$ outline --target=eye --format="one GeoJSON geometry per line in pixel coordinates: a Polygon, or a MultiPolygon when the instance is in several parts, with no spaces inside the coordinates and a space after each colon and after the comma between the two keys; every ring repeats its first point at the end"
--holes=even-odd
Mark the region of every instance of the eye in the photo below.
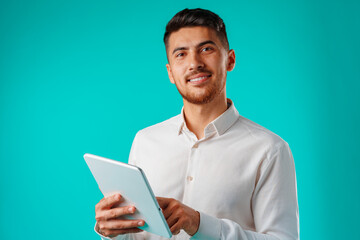
{"type": "Polygon", "coordinates": [[[210,51],[214,49],[211,47],[206,47],[204,48],[200,51],[205,52],[210,51]]]}
{"type": "Polygon", "coordinates": [[[185,54],[181,52],[175,55],[176,58],[181,57],[185,56],[183,55],[185,54]]]}

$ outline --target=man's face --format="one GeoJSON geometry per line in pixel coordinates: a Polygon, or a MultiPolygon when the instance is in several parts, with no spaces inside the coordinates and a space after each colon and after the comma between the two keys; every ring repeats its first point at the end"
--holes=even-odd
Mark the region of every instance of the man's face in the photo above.
{"type": "Polygon", "coordinates": [[[194,27],[184,27],[175,32],[171,33],[168,42],[168,47],[167,52],[169,63],[166,65],[170,81],[175,84],[183,99],[191,103],[198,104],[202,104],[210,102],[221,93],[225,93],[225,87],[227,72],[232,70],[235,65],[235,55],[233,50],[227,51],[222,44],[215,31],[209,28],[200,26],[194,27]]]}

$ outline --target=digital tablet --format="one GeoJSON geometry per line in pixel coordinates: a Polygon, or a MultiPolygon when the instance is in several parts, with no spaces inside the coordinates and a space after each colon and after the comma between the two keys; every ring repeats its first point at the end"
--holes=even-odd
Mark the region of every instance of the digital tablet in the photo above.
{"type": "Polygon", "coordinates": [[[84,158],[101,191],[105,197],[112,195],[116,193],[120,193],[124,201],[118,206],[127,206],[131,205],[136,207],[136,213],[122,216],[127,219],[141,219],[145,221],[145,225],[139,228],[145,231],[167,238],[171,238],[172,234],[164,217],[156,199],[144,173],[140,168],[135,166],[116,161],[87,153],[84,158]]]}

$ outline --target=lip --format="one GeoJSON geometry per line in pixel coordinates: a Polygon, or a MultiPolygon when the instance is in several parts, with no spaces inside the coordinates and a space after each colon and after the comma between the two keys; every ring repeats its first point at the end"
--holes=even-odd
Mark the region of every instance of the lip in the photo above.
{"type": "Polygon", "coordinates": [[[211,74],[201,73],[199,74],[197,74],[192,76],[187,79],[187,83],[194,85],[198,85],[203,83],[207,81],[212,76],[211,74]],[[193,80],[198,78],[202,78],[196,81],[190,81],[193,80]]]}

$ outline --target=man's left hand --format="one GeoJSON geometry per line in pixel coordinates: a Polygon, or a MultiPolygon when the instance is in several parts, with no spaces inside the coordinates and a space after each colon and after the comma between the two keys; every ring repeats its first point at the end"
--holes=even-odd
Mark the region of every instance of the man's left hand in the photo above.
{"type": "Polygon", "coordinates": [[[186,232],[192,237],[198,230],[200,222],[200,213],[176,200],[171,198],[167,198],[157,197],[157,201],[162,209],[164,216],[167,222],[172,233],[175,235],[179,233],[182,228],[186,232]]]}

